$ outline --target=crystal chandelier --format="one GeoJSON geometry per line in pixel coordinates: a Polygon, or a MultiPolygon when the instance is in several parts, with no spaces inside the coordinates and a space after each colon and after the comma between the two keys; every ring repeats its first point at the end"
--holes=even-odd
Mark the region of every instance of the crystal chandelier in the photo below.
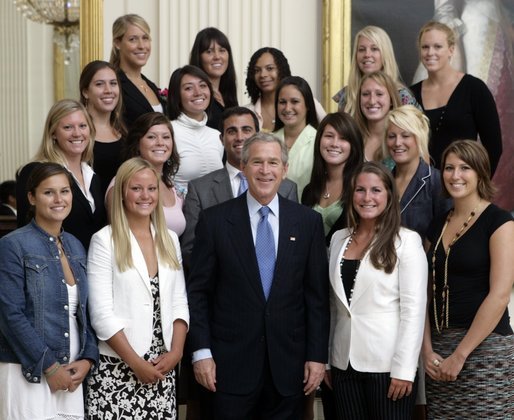
{"type": "Polygon", "coordinates": [[[13,0],[17,8],[26,18],[35,22],[48,24],[54,26],[54,34],[53,41],[63,51],[65,58],[65,64],[70,64],[70,52],[79,46],[79,26],[80,0],[13,0]]]}

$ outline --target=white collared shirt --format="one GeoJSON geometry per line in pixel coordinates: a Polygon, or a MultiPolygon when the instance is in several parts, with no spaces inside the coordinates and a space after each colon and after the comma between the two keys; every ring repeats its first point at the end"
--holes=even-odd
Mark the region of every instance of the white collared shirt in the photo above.
{"type": "Polygon", "coordinates": [[[228,173],[231,186],[232,193],[234,198],[238,196],[239,189],[241,180],[238,175],[241,171],[237,168],[232,165],[227,161],[225,165],[226,168],[228,173]]]}
{"type": "MultiPolygon", "coordinates": [[[[272,201],[266,206],[270,208],[270,212],[268,216],[268,220],[271,226],[273,233],[275,245],[275,255],[277,255],[278,246],[279,228],[279,203],[278,194],[276,194],[272,200],[272,201]]],[[[251,194],[248,189],[247,196],[247,202],[254,245],[255,245],[256,239],[257,226],[261,217],[259,210],[263,205],[258,202],[251,194]]]]}

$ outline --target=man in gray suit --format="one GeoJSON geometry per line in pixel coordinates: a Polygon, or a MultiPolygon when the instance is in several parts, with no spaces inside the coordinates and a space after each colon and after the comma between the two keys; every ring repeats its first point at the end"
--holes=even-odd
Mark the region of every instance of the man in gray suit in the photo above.
{"type": "MultiPolygon", "coordinates": [[[[184,264],[187,270],[195,238],[195,230],[199,216],[202,210],[236,197],[246,189],[240,183],[246,184],[246,180],[242,181],[239,174],[241,172],[240,165],[242,148],[245,141],[258,131],[258,119],[252,111],[244,107],[233,107],[224,111],[220,125],[221,139],[224,145],[227,161],[224,168],[212,172],[189,183],[184,208],[184,213],[186,220],[186,228],[181,238],[181,245],[184,264]]],[[[283,197],[298,203],[297,188],[295,183],[285,178],[280,185],[278,193],[283,197]]]]}

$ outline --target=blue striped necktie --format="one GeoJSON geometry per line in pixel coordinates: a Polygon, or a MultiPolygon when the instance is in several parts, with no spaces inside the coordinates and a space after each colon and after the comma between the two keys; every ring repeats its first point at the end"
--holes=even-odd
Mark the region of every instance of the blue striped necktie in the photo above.
{"type": "Polygon", "coordinates": [[[246,192],[248,188],[248,184],[247,179],[244,174],[243,172],[239,172],[237,176],[239,177],[240,181],[238,192],[238,196],[239,196],[246,192]]]}
{"type": "Polygon", "coordinates": [[[265,206],[258,209],[261,217],[257,226],[255,249],[258,263],[261,281],[266,300],[268,299],[274,275],[275,261],[275,245],[273,232],[270,224],[268,220],[268,215],[270,211],[269,207],[265,206]]]}

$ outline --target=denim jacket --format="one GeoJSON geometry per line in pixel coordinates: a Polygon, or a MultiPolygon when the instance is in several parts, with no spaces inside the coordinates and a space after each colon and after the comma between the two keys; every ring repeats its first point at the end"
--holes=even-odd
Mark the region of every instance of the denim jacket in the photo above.
{"type": "MultiPolygon", "coordinates": [[[[66,364],[70,362],[70,350],[68,302],[68,292],[55,237],[50,235],[42,229],[32,219],[32,222],[0,239],[0,362],[19,363],[26,381],[39,383],[44,371],[56,362],[66,364]]],[[[88,320],[87,309],[88,290],[86,278],[86,256],[84,248],[78,240],[70,234],[63,232],[60,238],[78,288],[79,304],[77,310],[77,316],[80,339],[80,349],[77,359],[88,359],[96,363],[98,359],[98,352],[95,335],[88,320]]]]}

